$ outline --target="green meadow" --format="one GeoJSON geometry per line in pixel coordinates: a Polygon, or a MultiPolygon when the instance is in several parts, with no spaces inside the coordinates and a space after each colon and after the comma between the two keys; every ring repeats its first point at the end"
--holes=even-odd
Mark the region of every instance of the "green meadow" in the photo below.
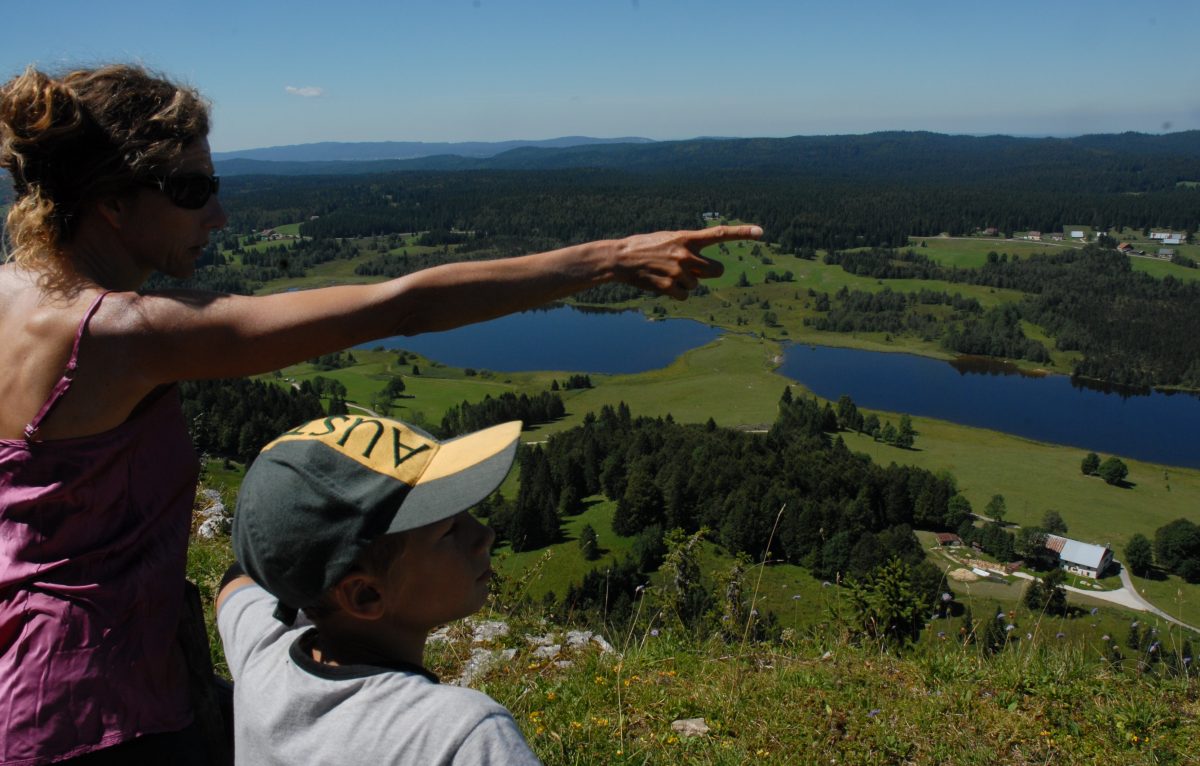
{"type": "Polygon", "coordinates": [[[669,415],[681,422],[705,422],[711,417],[718,425],[727,427],[764,426],[774,420],[777,403],[787,381],[773,372],[782,349],[778,344],[744,335],[726,335],[711,343],[683,355],[665,368],[635,375],[591,376],[596,387],[564,393],[568,416],[544,428],[545,434],[577,426],[586,413],[624,401],[634,408],[635,414],[656,417],[669,415]]]}
{"type": "Polygon", "coordinates": [[[1070,242],[1036,242],[1027,240],[979,237],[938,237],[910,237],[909,246],[920,254],[946,266],[955,266],[961,268],[977,268],[986,263],[988,252],[1005,253],[1011,258],[1027,258],[1033,255],[1052,253],[1064,247],[1081,247],[1070,242]]]}
{"type": "MultiPolygon", "coordinates": [[[[728,243],[725,253],[715,246],[704,253],[726,265],[725,275],[709,283],[711,293],[682,302],[647,297],[626,305],[660,316],[692,318],[733,330],[712,343],[684,354],[665,368],[632,375],[591,375],[594,388],[561,392],[568,414],[561,420],[529,430],[524,438],[532,443],[579,424],[587,413],[625,401],[636,415],[673,417],[676,421],[701,423],[711,418],[720,426],[757,430],[769,427],[785,385],[804,395],[806,390],[775,372],[786,341],[948,356],[935,342],[870,334],[819,333],[803,326],[804,317],[815,316],[806,291],[833,292],[843,288],[867,290],[928,288],[975,295],[985,306],[1019,299],[1020,293],[933,281],[883,281],[849,275],[839,268],[761,249],[759,256],[751,255],[753,243],[728,243]],[[794,282],[764,283],[767,270],[794,272],[794,282]],[[767,310],[776,315],[776,325],[768,327],[762,322],[767,310]],[[752,287],[736,286],[743,271],[752,287]]],[[[914,449],[902,450],[854,433],[839,434],[851,449],[870,455],[876,462],[908,464],[953,474],[963,495],[980,511],[994,493],[1005,496],[1010,523],[1037,524],[1046,510],[1058,510],[1069,526],[1072,538],[1113,545],[1119,559],[1129,538],[1138,531],[1152,538],[1156,528],[1181,516],[1200,522],[1200,471],[1154,465],[1128,459],[1130,487],[1120,489],[1081,474],[1079,464],[1087,450],[1035,441],[916,416],[913,421],[918,434],[914,449]]],[[[319,375],[342,382],[351,404],[369,408],[390,376],[400,375],[406,384],[404,395],[393,402],[390,415],[421,424],[437,424],[449,406],[507,392],[536,394],[571,371],[504,373],[464,370],[411,354],[402,363],[394,350],[355,350],[356,365],[322,372],[309,364],[295,365],[265,379],[287,386],[319,375]]],[[[537,598],[551,589],[560,596],[595,563],[584,561],[575,539],[582,525],[590,522],[600,535],[606,557],[623,555],[632,543],[611,533],[612,503],[599,500],[580,515],[564,521],[564,542],[548,549],[517,554],[502,551],[498,568],[513,578],[537,571],[526,585],[537,598]]],[[[991,249],[1022,257],[1047,250],[1045,243],[972,239],[914,238],[914,248],[942,262],[966,266],[982,262],[991,249]]],[[[801,569],[784,565],[765,568],[761,593],[766,607],[779,614],[807,612],[800,605],[817,603],[824,589],[801,569]]],[[[1200,624],[1200,588],[1173,579],[1139,581],[1139,588],[1161,608],[1194,624],[1200,624]]],[[[350,280],[354,265],[375,254],[367,251],[353,260],[319,265],[305,279],[270,283],[268,291],[350,280]]],[[[972,585],[979,597],[1007,602],[1019,599],[1021,587],[981,583],[972,585]]],[[[234,492],[240,468],[216,462],[209,465],[209,480],[234,492]]],[[[1073,359],[1060,353],[1053,366],[1068,370],[1073,359]]],[[[1025,325],[1028,336],[1049,341],[1038,327],[1025,325]]],[[[1181,271],[1194,271],[1151,260],[1155,266],[1181,271]]],[[[515,476],[506,481],[506,495],[515,493],[515,476]]],[[[883,420],[899,421],[899,413],[878,413],[883,420]]],[[[721,556],[714,550],[710,562],[719,567],[721,556]]]]}
{"type": "Polygon", "coordinates": [[[375,397],[392,377],[399,377],[405,382],[405,392],[393,402],[389,415],[415,423],[438,423],[449,408],[465,401],[478,402],[489,396],[496,397],[505,392],[524,393],[548,389],[557,375],[548,372],[496,373],[484,370],[469,374],[465,369],[448,367],[439,362],[407,352],[402,363],[396,351],[377,349],[352,349],[356,363],[340,369],[322,370],[308,362],[283,369],[280,376],[262,376],[281,385],[296,384],[319,376],[337,381],[346,387],[348,404],[370,408],[375,397]]]}
{"type": "Polygon", "coordinates": [[[299,222],[294,222],[296,223],[285,224],[274,227],[274,231],[280,235],[300,237],[300,228],[302,224],[299,222]]]}
{"type": "MultiPolygon", "coordinates": [[[[913,422],[918,434],[914,450],[903,450],[874,441],[867,435],[842,433],[842,437],[850,448],[870,455],[876,462],[913,465],[937,472],[948,471],[955,476],[960,491],[979,512],[996,493],[1005,496],[1008,522],[1020,525],[1037,525],[1047,510],[1057,510],[1069,527],[1069,537],[1112,547],[1118,560],[1132,535],[1140,532],[1153,541],[1155,529],[1181,517],[1200,523],[1200,471],[1146,463],[1122,457],[1130,470],[1128,487],[1115,487],[1081,473],[1080,463],[1087,450],[1033,441],[1010,435],[914,416],[913,422]]],[[[1174,577],[1164,581],[1138,580],[1147,598],[1168,613],[1194,625],[1200,625],[1200,586],[1189,585],[1174,577]]],[[[880,414],[883,419],[899,416],[880,414]]]]}
{"type": "MultiPolygon", "coordinates": [[[[1068,524],[1071,537],[1113,546],[1119,559],[1130,536],[1139,532],[1151,538],[1158,527],[1182,516],[1200,522],[1200,471],[1151,464],[1123,457],[1130,470],[1128,488],[1114,487],[1079,471],[1085,449],[1037,442],[1015,436],[914,416],[917,438],[914,449],[900,449],[848,431],[838,435],[848,446],[882,464],[895,462],[953,474],[961,493],[980,511],[995,493],[1005,496],[1009,522],[1020,525],[1038,524],[1046,510],[1056,510],[1068,524]]],[[[534,443],[553,433],[579,425],[586,414],[624,401],[636,415],[671,416],[679,422],[704,422],[711,417],[719,426],[764,429],[773,421],[779,397],[786,385],[805,396],[809,392],[774,371],[780,345],[747,335],[728,335],[683,355],[668,367],[634,375],[592,375],[593,389],[562,391],[568,414],[561,420],[527,431],[526,440],[534,443]]],[[[308,364],[288,368],[274,381],[286,384],[321,375],[341,381],[347,387],[350,402],[367,407],[390,375],[401,374],[406,384],[405,398],[396,400],[391,415],[420,423],[437,423],[446,409],[465,400],[475,402],[507,391],[531,393],[548,389],[560,372],[470,374],[417,356],[399,364],[395,351],[354,351],[358,364],[343,369],[320,372],[308,364]],[[418,364],[421,375],[411,375],[411,364],[418,364]]],[[[597,524],[595,514],[611,513],[610,503],[601,502],[565,523],[563,550],[555,549],[553,571],[562,573],[540,586],[562,595],[566,582],[579,579],[586,568],[573,541],[583,523],[591,523],[601,535],[601,546],[619,554],[631,543],[612,535],[609,526],[597,524]]],[[[1143,582],[1147,596],[1167,612],[1200,625],[1200,588],[1172,580],[1143,582]]],[[[523,570],[544,555],[544,550],[510,555],[505,571],[523,570]]],[[[900,414],[879,412],[880,420],[898,422],[900,414]]],[[[516,491],[510,478],[507,495],[516,491]]],[[[778,583],[767,594],[784,588],[778,583]]]]}
{"type": "MultiPolygon", "coordinates": [[[[1146,257],[1131,257],[1131,265],[1135,271],[1143,272],[1160,279],[1169,275],[1180,280],[1195,281],[1200,280],[1200,268],[1189,268],[1158,259],[1146,257]]],[[[1178,247],[1182,254],[1187,255],[1196,261],[1200,261],[1200,246],[1178,247]]]]}

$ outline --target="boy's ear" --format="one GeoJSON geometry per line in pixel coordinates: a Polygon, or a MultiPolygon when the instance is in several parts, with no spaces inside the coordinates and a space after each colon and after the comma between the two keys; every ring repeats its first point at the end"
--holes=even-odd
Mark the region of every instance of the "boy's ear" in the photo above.
{"type": "Polygon", "coordinates": [[[383,599],[377,587],[376,579],[364,573],[353,573],[343,578],[333,589],[333,596],[339,610],[357,619],[366,620],[374,620],[383,617],[383,599]]]}

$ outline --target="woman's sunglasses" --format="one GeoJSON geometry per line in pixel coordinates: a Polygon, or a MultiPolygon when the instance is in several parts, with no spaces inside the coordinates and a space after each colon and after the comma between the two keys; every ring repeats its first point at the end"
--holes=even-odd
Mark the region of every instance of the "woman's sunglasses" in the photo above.
{"type": "Polygon", "coordinates": [[[178,207],[193,210],[203,208],[211,197],[219,192],[219,178],[215,176],[196,173],[147,178],[149,184],[163,191],[170,201],[178,207]]]}

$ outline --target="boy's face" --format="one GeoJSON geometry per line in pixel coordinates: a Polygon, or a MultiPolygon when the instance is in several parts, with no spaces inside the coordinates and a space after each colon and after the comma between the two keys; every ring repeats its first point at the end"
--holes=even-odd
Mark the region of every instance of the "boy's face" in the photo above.
{"type": "Polygon", "coordinates": [[[485,602],[491,577],[490,550],[496,534],[492,529],[476,520],[469,512],[464,511],[454,516],[407,532],[404,550],[389,567],[384,598],[389,619],[407,628],[427,631],[447,622],[469,615],[479,610],[485,602]]]}

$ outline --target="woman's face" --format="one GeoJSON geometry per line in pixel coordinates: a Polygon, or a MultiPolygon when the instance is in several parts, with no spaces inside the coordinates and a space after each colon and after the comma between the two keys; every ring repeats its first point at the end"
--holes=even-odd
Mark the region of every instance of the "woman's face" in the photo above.
{"type": "MultiPolygon", "coordinates": [[[[122,216],[121,237],[138,269],[146,273],[157,271],[176,278],[186,278],[194,273],[197,260],[208,243],[211,232],[226,226],[227,217],[216,195],[212,195],[202,207],[195,209],[182,207],[171,200],[166,192],[152,185],[136,189],[128,200],[128,208],[122,216]]],[[[195,141],[179,156],[167,175],[174,176],[198,174],[212,176],[214,171],[207,139],[202,138],[195,141]]]]}

